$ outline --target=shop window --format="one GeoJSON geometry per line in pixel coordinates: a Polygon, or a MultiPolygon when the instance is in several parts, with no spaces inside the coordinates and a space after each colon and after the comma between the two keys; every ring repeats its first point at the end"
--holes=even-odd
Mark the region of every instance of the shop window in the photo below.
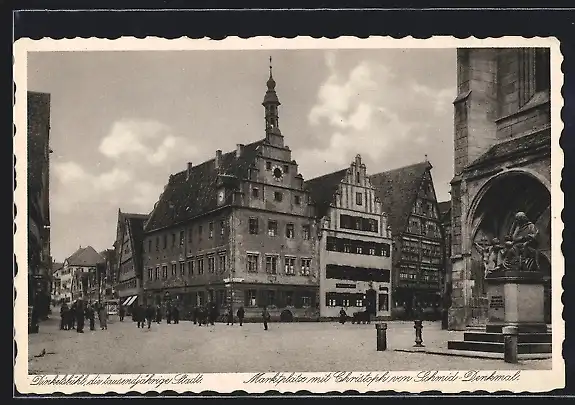
{"type": "Polygon", "coordinates": [[[250,289],[246,291],[245,298],[245,303],[246,307],[257,307],[257,291],[254,289],[250,289]]]}

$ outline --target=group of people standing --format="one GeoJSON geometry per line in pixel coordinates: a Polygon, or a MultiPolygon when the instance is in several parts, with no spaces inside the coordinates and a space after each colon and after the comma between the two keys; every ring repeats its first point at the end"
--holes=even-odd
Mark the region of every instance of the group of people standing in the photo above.
{"type": "MultiPolygon", "coordinates": [[[[164,312],[160,305],[155,305],[149,304],[145,306],[137,304],[132,309],[132,318],[137,324],[138,328],[144,328],[146,323],[148,328],[150,330],[152,322],[161,323],[162,319],[162,313],[165,312],[167,324],[175,323],[173,324],[179,324],[180,316],[180,311],[178,307],[174,305],[167,305],[164,312]]],[[[121,315],[121,321],[124,319],[121,315]]]]}
{"type": "Polygon", "coordinates": [[[74,302],[69,306],[65,303],[63,303],[60,309],[60,314],[61,318],[60,325],[60,330],[71,330],[75,329],[79,334],[84,332],[85,319],[89,321],[89,327],[91,331],[95,330],[95,316],[98,315],[101,330],[107,330],[107,325],[108,315],[106,306],[98,302],[96,303],[86,302],[80,299],[74,302]]]}

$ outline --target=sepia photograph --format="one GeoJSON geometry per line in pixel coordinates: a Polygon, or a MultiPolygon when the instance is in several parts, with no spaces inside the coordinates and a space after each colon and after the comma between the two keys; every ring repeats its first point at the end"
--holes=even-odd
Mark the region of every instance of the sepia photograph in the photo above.
{"type": "Polygon", "coordinates": [[[170,390],[205,391],[328,390],[508,390],[526,391],[563,386],[561,277],[564,271],[561,242],[563,196],[559,186],[563,158],[559,146],[562,73],[558,42],[551,39],[500,39],[496,42],[433,38],[428,40],[354,39],[165,40],[120,38],[114,41],[91,39],[25,41],[16,44],[15,153],[24,160],[16,165],[19,189],[15,193],[20,228],[14,239],[19,268],[15,312],[20,390],[35,392],[86,392],[170,390]]]}

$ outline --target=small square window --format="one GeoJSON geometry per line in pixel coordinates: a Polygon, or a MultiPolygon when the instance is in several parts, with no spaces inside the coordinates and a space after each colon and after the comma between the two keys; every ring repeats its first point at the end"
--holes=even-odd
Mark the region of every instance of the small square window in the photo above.
{"type": "Polygon", "coordinates": [[[274,192],[274,200],[278,202],[281,202],[283,200],[283,196],[281,192],[274,192]]]}
{"type": "Polygon", "coordinates": [[[259,198],[259,189],[255,187],[253,188],[252,189],[252,197],[255,198],[259,198]]]}
{"type": "Polygon", "coordinates": [[[285,174],[289,173],[289,165],[284,165],[283,168],[284,175],[285,174]]]}
{"type": "Polygon", "coordinates": [[[296,205],[300,205],[301,203],[301,197],[299,195],[295,195],[297,196],[294,196],[294,201],[296,205]]]}
{"type": "Polygon", "coordinates": [[[269,161],[267,161],[266,164],[266,170],[271,170],[272,168],[272,163],[269,161]]]}

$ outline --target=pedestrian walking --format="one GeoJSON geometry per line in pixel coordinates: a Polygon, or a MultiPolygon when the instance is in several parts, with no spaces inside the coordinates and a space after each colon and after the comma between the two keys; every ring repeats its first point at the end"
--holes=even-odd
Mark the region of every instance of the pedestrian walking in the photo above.
{"type": "Polygon", "coordinates": [[[137,323],[137,327],[143,329],[145,325],[145,312],[141,305],[139,304],[138,304],[133,307],[134,317],[134,318],[137,323]]]}
{"type": "Polygon", "coordinates": [[[154,311],[155,313],[154,307],[150,304],[148,304],[145,315],[147,323],[147,328],[149,329],[151,328],[151,324],[154,318],[154,311]]]}
{"type": "Polygon", "coordinates": [[[107,310],[106,306],[99,303],[98,306],[98,311],[100,326],[102,330],[107,330],[107,319],[108,317],[107,310]]]}
{"type": "Polygon", "coordinates": [[[234,322],[233,311],[230,304],[230,306],[226,309],[226,314],[227,325],[233,325],[234,322]]]}
{"type": "Polygon", "coordinates": [[[123,322],[125,315],[125,309],[123,305],[120,305],[119,310],[119,316],[120,322],[123,322]]]}
{"type": "Polygon", "coordinates": [[[172,309],[170,305],[168,303],[166,306],[166,318],[167,324],[171,324],[172,318],[172,309]]]}
{"type": "Polygon", "coordinates": [[[69,317],[70,325],[69,329],[76,329],[76,323],[77,313],[76,315],[77,310],[78,302],[76,301],[71,304],[69,317]]]}
{"type": "Polygon", "coordinates": [[[197,305],[193,307],[191,315],[192,316],[192,320],[194,325],[197,324],[198,314],[198,307],[197,305]]]}
{"type": "Polygon", "coordinates": [[[180,315],[179,311],[179,307],[177,305],[173,307],[172,312],[174,323],[175,324],[179,324],[179,319],[180,315]]]}
{"type": "Polygon", "coordinates": [[[76,329],[77,333],[84,333],[83,329],[84,327],[85,314],[83,301],[79,299],[76,303],[75,317],[76,319],[76,329]]]}
{"type": "Polygon", "coordinates": [[[63,303],[60,310],[60,318],[61,316],[60,325],[60,330],[67,330],[69,326],[68,315],[69,309],[66,303],[63,303]]]}
{"type": "Polygon", "coordinates": [[[245,315],[245,311],[243,306],[240,306],[240,307],[237,312],[237,316],[239,321],[240,326],[242,326],[244,317],[245,315]]]}
{"type": "Polygon", "coordinates": [[[346,321],[348,317],[346,312],[344,308],[342,307],[339,313],[339,321],[342,325],[345,324],[346,321]]]}
{"type": "Polygon", "coordinates": [[[94,331],[95,329],[95,309],[90,303],[86,308],[86,317],[89,321],[89,326],[91,331],[94,331]]]}
{"type": "Polygon", "coordinates": [[[208,313],[209,323],[213,326],[218,316],[218,311],[217,306],[215,302],[211,301],[208,305],[208,313]]]}
{"type": "Polygon", "coordinates": [[[161,323],[162,317],[162,309],[160,305],[158,303],[156,306],[155,316],[156,314],[156,321],[159,325],[161,323]]]}
{"type": "Polygon", "coordinates": [[[271,316],[269,312],[268,311],[266,306],[264,306],[263,309],[262,314],[264,330],[268,330],[268,323],[271,319],[271,316]]]}

